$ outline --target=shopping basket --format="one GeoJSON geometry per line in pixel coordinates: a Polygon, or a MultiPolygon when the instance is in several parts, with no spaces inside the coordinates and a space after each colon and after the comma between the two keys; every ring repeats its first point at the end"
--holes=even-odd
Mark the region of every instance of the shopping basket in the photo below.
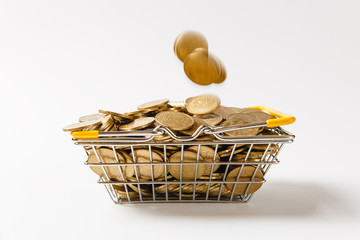
{"type": "Polygon", "coordinates": [[[90,131],[72,132],[74,144],[83,146],[88,156],[91,150],[95,155],[98,162],[85,161],[85,165],[100,169],[103,173],[98,181],[99,184],[104,185],[112,200],[116,203],[145,203],[196,202],[248,202],[265,181],[265,176],[272,165],[279,163],[278,155],[284,144],[293,142],[295,136],[279,126],[293,123],[296,119],[290,115],[262,106],[253,108],[269,112],[277,118],[261,122],[238,125],[227,127],[213,127],[206,125],[201,125],[192,136],[178,136],[168,128],[161,125],[151,129],[132,131],[118,131],[108,132],[90,131]],[[266,127],[267,135],[241,136],[228,136],[223,133],[235,130],[266,127]],[[117,162],[113,163],[104,162],[99,152],[103,149],[111,150],[117,162]],[[201,161],[200,153],[202,148],[213,149],[213,161],[201,161]],[[149,154],[149,162],[140,161],[135,157],[137,149],[146,150],[149,154]],[[194,149],[196,154],[196,160],[190,162],[185,160],[188,148],[194,149]],[[176,151],[172,149],[177,149],[180,161],[176,162],[169,161],[170,157],[169,151],[176,151]],[[119,160],[118,150],[120,149],[130,156],[130,160],[125,162],[119,160]],[[115,179],[111,177],[109,172],[111,168],[116,168],[122,174],[120,178],[115,179]],[[194,178],[184,178],[184,169],[194,169],[194,178]],[[148,179],[143,179],[140,174],[141,168],[147,168],[150,172],[148,179]],[[165,134],[171,137],[171,141],[159,142],[154,139],[165,134]],[[206,167],[210,169],[207,176],[197,176],[198,170],[206,167]],[[169,170],[178,167],[179,176],[174,178],[168,174],[169,170]],[[134,168],[134,177],[126,177],[125,168],[134,168]],[[164,168],[164,175],[160,177],[155,176],[157,168],[164,168]],[[154,161],[154,153],[160,155],[164,159],[154,161]],[[203,140],[204,136],[212,136],[212,140],[203,140]],[[218,157],[219,153],[223,154],[219,161],[218,157]]]}

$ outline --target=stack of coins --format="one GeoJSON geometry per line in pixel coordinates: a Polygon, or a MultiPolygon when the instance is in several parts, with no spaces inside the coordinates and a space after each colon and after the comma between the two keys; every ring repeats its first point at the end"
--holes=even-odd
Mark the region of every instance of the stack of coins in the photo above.
{"type": "Polygon", "coordinates": [[[219,83],[223,82],[226,78],[227,74],[224,66],[220,60],[216,57],[208,52],[208,45],[207,41],[203,35],[197,32],[192,31],[188,31],[180,34],[176,39],[174,45],[174,52],[178,57],[184,64],[184,70],[189,79],[196,83],[200,85],[208,85],[214,83],[219,83]]]}
{"type": "MultiPolygon", "coordinates": [[[[174,182],[167,187],[163,184],[137,184],[118,185],[114,189],[120,196],[124,196],[126,185],[132,196],[136,196],[140,193],[144,196],[150,196],[154,192],[159,195],[163,195],[166,191],[172,196],[180,195],[184,197],[191,197],[195,187],[196,196],[200,196],[209,192],[209,196],[217,196],[221,190],[221,196],[229,197],[232,190],[239,195],[244,194],[246,188],[248,194],[255,192],[261,187],[261,183],[254,183],[247,189],[247,183],[240,183],[233,189],[233,184],[201,184],[201,181],[249,181],[254,174],[254,181],[262,181],[264,173],[256,164],[271,154],[275,154],[279,148],[275,143],[269,146],[265,144],[246,145],[222,144],[217,141],[215,146],[215,139],[213,135],[203,133],[194,139],[194,144],[182,146],[168,134],[156,135],[150,142],[154,143],[160,143],[149,146],[117,146],[113,149],[106,147],[98,147],[87,149],[88,155],[87,163],[117,163],[130,163],[120,168],[116,166],[90,166],[92,172],[107,180],[122,182],[153,182],[166,180],[174,182]],[[235,162],[240,163],[246,161],[255,165],[245,165],[238,179],[237,177],[241,167],[230,163],[235,162]],[[180,181],[195,181],[200,182],[195,184],[179,184],[180,181]],[[160,165],[164,162],[179,163],[179,165],[160,165]],[[145,163],[136,166],[131,163],[145,163]],[[197,163],[212,163],[207,165],[197,163]],[[225,162],[230,164],[216,164],[225,162]],[[187,163],[185,166],[180,163],[187,163]]],[[[80,117],[78,123],[72,124],[63,128],[64,131],[85,131],[89,130],[110,131],[135,131],[141,129],[153,129],[160,125],[169,128],[176,136],[192,136],[200,126],[224,127],[247,123],[261,122],[275,117],[265,112],[254,109],[222,106],[219,97],[212,95],[202,95],[188,98],[183,102],[171,102],[167,99],[156,100],[139,105],[136,111],[121,113],[103,110],[98,113],[80,117]]],[[[223,134],[230,136],[248,136],[274,134],[268,128],[256,128],[230,131],[223,134]]]]}

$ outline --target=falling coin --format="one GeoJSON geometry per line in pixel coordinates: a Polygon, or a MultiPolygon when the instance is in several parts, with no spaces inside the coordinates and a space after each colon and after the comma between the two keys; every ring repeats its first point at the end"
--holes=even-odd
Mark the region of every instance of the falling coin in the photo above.
{"type": "Polygon", "coordinates": [[[207,41],[203,35],[197,32],[193,31],[188,31],[181,33],[176,39],[174,45],[174,51],[178,57],[183,63],[185,61],[184,60],[194,49],[199,48],[203,48],[207,49],[208,45],[207,41]]]}
{"type": "Polygon", "coordinates": [[[196,83],[200,85],[208,85],[217,81],[219,77],[219,73],[218,70],[220,69],[212,55],[208,54],[203,51],[196,51],[188,55],[184,61],[184,70],[189,79],[196,83]]]}

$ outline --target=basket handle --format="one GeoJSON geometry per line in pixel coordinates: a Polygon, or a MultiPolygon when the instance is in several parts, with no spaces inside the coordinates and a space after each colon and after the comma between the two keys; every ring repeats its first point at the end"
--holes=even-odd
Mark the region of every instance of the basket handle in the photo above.
{"type": "MultiPolygon", "coordinates": [[[[275,119],[270,119],[265,122],[253,123],[236,125],[228,127],[217,127],[210,129],[201,129],[207,134],[211,134],[232,131],[240,129],[248,128],[252,128],[262,126],[266,126],[271,128],[274,127],[291,124],[295,122],[295,117],[289,115],[265,106],[257,106],[253,107],[247,107],[253,109],[264,110],[273,115],[279,118],[275,119]]],[[[148,138],[142,138],[139,140],[147,140],[145,139],[151,140],[152,136],[159,135],[163,134],[163,131],[158,131],[158,127],[157,129],[151,130],[130,131],[100,132],[96,130],[92,131],[87,131],[71,132],[71,135],[76,139],[97,139],[100,137],[121,137],[148,136],[148,138]]],[[[190,138],[186,140],[191,140],[190,138]]]]}
{"type": "Polygon", "coordinates": [[[270,119],[266,121],[267,125],[268,128],[276,127],[284,125],[288,125],[293,123],[297,120],[296,119],[295,117],[268,107],[264,106],[257,106],[253,107],[247,107],[249,108],[267,111],[269,113],[279,118],[275,119],[270,119]]]}

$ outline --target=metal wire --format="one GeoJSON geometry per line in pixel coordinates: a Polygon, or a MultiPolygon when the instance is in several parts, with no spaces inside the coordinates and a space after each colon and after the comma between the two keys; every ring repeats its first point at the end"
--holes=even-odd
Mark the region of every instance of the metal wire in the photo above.
{"type": "Polygon", "coordinates": [[[244,203],[250,201],[254,194],[248,192],[252,184],[262,184],[267,181],[255,178],[257,172],[261,170],[264,178],[272,164],[279,164],[278,155],[284,144],[293,142],[294,136],[290,133],[281,128],[275,128],[270,131],[277,135],[229,137],[222,134],[226,129],[212,128],[208,126],[202,126],[191,136],[185,137],[176,135],[166,127],[159,126],[152,130],[144,130],[141,135],[139,132],[133,133],[131,131],[125,132],[123,136],[108,134],[100,139],[74,140],[75,144],[83,146],[88,156],[90,147],[93,151],[99,163],[86,162],[85,165],[101,167],[103,174],[97,183],[104,185],[112,200],[116,203],[158,203],[181,202],[239,202],[244,203]],[[99,153],[100,148],[112,148],[116,163],[104,162],[99,153]],[[149,151],[149,162],[139,162],[135,155],[134,147],[140,147],[149,151]],[[201,155],[201,149],[205,146],[213,146],[214,154],[211,161],[200,161],[201,155]],[[196,162],[189,162],[184,160],[184,151],[191,146],[197,146],[196,157],[196,162]],[[128,153],[131,157],[131,161],[120,161],[116,147],[129,147],[128,153]],[[170,146],[181,151],[180,162],[169,162],[169,151],[170,146]],[[183,179],[183,171],[185,166],[190,167],[195,166],[194,178],[190,180],[183,179]],[[175,141],[162,143],[153,141],[154,136],[160,135],[166,133],[175,141]],[[254,166],[255,170],[250,178],[245,181],[241,176],[245,166],[254,166]],[[170,166],[179,166],[179,179],[167,179],[172,176],[167,174],[170,166]],[[139,171],[140,167],[150,167],[151,179],[145,180],[141,177],[139,171]],[[112,179],[108,170],[113,167],[118,167],[122,181],[112,179]],[[248,149],[241,161],[233,160],[237,153],[235,152],[245,145],[248,149]],[[217,139],[208,142],[195,140],[203,133],[212,135],[217,139]],[[200,167],[210,169],[209,175],[205,179],[198,175],[200,167]],[[156,168],[164,168],[165,174],[164,179],[155,178],[156,168]],[[127,179],[126,167],[134,167],[134,179],[127,179]],[[234,179],[227,179],[228,173],[235,168],[241,168],[234,179]],[[246,184],[245,192],[240,195],[235,190],[238,184],[246,184]],[[230,149],[227,156],[221,156],[218,162],[219,149],[230,149]],[[249,160],[253,152],[262,154],[260,160],[249,160]],[[153,155],[160,151],[163,155],[163,161],[154,160],[153,155]],[[119,192],[120,185],[124,192],[119,192]],[[231,190],[226,187],[232,185],[231,190]],[[134,192],[134,186],[137,187],[134,192]]]}

